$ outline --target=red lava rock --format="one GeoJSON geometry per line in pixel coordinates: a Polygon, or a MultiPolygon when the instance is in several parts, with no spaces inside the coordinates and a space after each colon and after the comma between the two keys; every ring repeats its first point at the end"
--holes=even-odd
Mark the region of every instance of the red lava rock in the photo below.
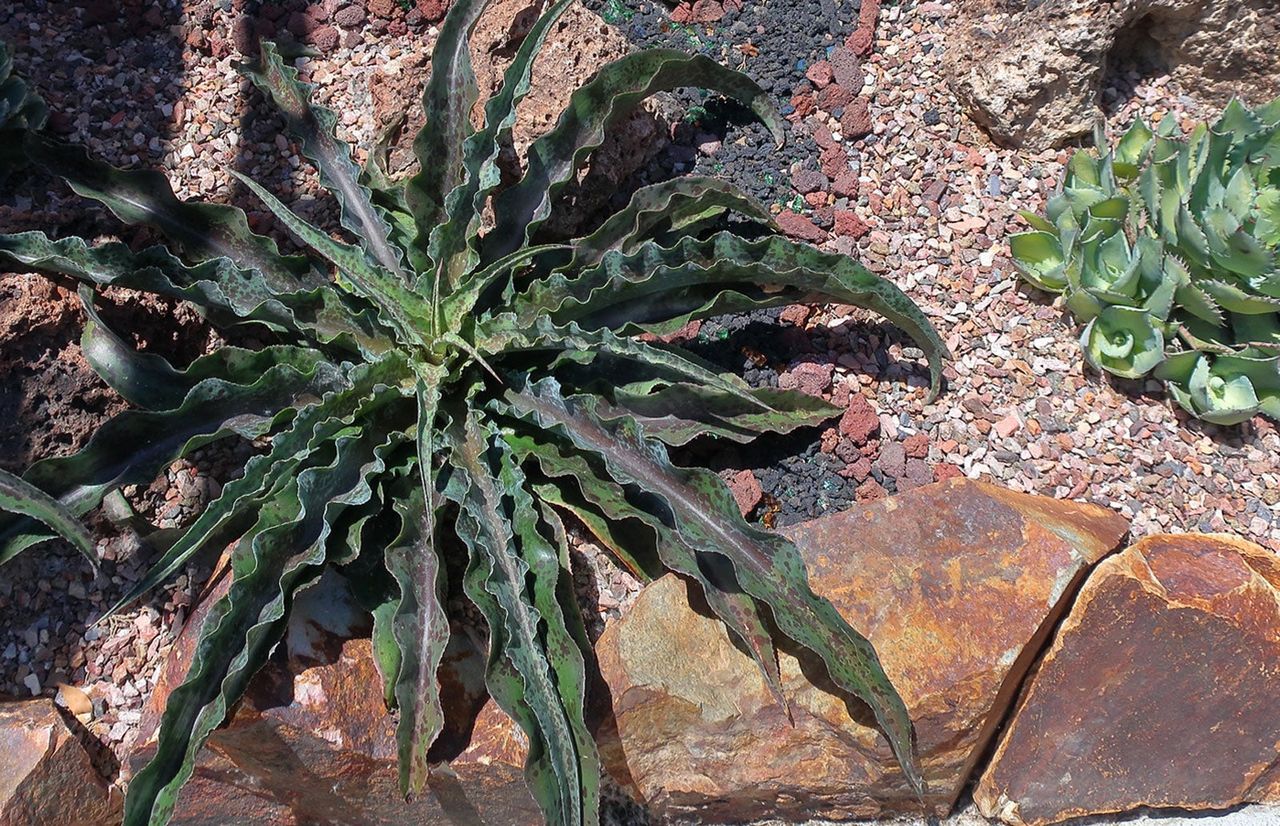
{"type": "Polygon", "coordinates": [[[657,337],[658,340],[667,343],[686,341],[696,338],[701,328],[702,321],[695,318],[679,329],[671,333],[657,337]]]}
{"type": "Polygon", "coordinates": [[[851,210],[836,210],[835,215],[835,231],[837,235],[851,237],[855,239],[860,239],[869,233],[870,227],[851,210]]]}
{"type": "Polygon", "coordinates": [[[426,21],[432,23],[442,20],[447,12],[450,5],[450,0],[417,0],[417,9],[426,21]]]}
{"type": "Polygon", "coordinates": [[[828,234],[804,216],[791,210],[783,210],[776,218],[777,223],[784,233],[793,237],[809,241],[818,242],[826,240],[828,234]]]}
{"type": "Polygon", "coordinates": [[[845,140],[852,140],[870,133],[873,128],[868,104],[865,98],[858,97],[849,103],[841,117],[840,121],[842,134],[845,140]]]}
{"type": "Polygon", "coordinates": [[[822,433],[820,437],[820,449],[822,453],[832,454],[840,440],[838,432],[835,428],[827,428],[822,433]]]}
{"type": "Polygon", "coordinates": [[[876,452],[878,452],[878,440],[873,440],[875,446],[875,450],[870,452],[863,448],[856,445],[848,438],[844,438],[836,445],[835,454],[838,458],[847,463],[854,463],[863,458],[868,458],[876,452]]]}
{"type": "Polygon", "coordinates": [[[929,444],[927,433],[917,433],[907,437],[903,442],[907,457],[921,459],[926,458],[928,454],[929,444]]]}
{"type": "Polygon", "coordinates": [[[858,176],[851,170],[847,169],[834,177],[831,187],[831,192],[838,197],[855,198],[858,192],[858,176]]]}
{"type": "Polygon", "coordinates": [[[725,12],[721,3],[716,0],[697,0],[692,4],[691,16],[692,22],[705,23],[709,23],[718,21],[723,17],[725,12]]]}
{"type": "Polygon", "coordinates": [[[831,131],[825,123],[820,123],[815,126],[812,137],[817,145],[823,150],[827,150],[835,147],[839,147],[839,143],[835,140],[831,131]]]}
{"type": "Polygon", "coordinates": [[[890,442],[883,445],[877,463],[884,473],[895,478],[903,477],[905,471],[906,455],[903,445],[898,442],[890,442]]]}
{"type": "Polygon", "coordinates": [[[843,147],[838,144],[822,150],[819,160],[822,173],[828,178],[833,178],[848,170],[849,164],[849,158],[843,147]]]}
{"type": "Polygon", "coordinates": [[[812,309],[809,305],[797,304],[790,305],[783,309],[780,315],[780,321],[797,326],[803,326],[812,313],[812,309]]]}
{"type": "Polygon", "coordinates": [[[850,395],[850,387],[848,381],[840,381],[833,385],[831,402],[838,407],[844,408],[848,406],[850,395]]]}
{"type": "Polygon", "coordinates": [[[294,12],[289,15],[286,28],[289,32],[299,40],[306,40],[308,36],[315,26],[314,21],[306,14],[302,12],[294,12]]]}
{"type": "Polygon", "coordinates": [[[861,89],[864,81],[862,70],[862,62],[854,52],[846,46],[837,46],[832,52],[829,58],[835,84],[854,93],[861,89]]]}
{"type": "Polygon", "coordinates": [[[820,171],[809,169],[798,169],[792,175],[792,183],[799,194],[806,194],[825,189],[827,185],[827,177],[820,171]]]}
{"type": "Polygon", "coordinates": [[[340,39],[340,35],[337,29],[329,25],[323,25],[313,31],[310,35],[309,40],[318,49],[322,52],[328,53],[337,48],[340,39]]]}
{"type": "Polygon", "coordinates": [[[848,105],[856,97],[856,91],[835,84],[831,84],[821,90],[818,94],[818,107],[824,111],[830,112],[848,105]]]}
{"type": "Polygon", "coordinates": [[[759,482],[752,471],[744,469],[732,475],[727,482],[741,513],[745,517],[757,506],[763,497],[763,492],[759,482]]]}
{"type": "Polygon", "coordinates": [[[882,486],[873,479],[868,478],[858,486],[855,492],[855,499],[859,502],[865,502],[874,501],[886,498],[888,494],[882,486]]]}
{"type": "Polygon", "coordinates": [[[257,51],[257,37],[253,20],[244,16],[236,18],[232,26],[232,34],[231,41],[236,51],[243,55],[254,55],[257,51]]]}
{"type": "Polygon", "coordinates": [[[855,394],[850,397],[849,405],[839,422],[839,428],[841,433],[852,440],[856,444],[863,444],[874,434],[879,431],[880,426],[878,414],[864,395],[855,394]]]}
{"type": "Polygon", "coordinates": [[[828,197],[826,192],[821,190],[807,193],[804,197],[805,202],[814,209],[814,221],[819,224],[824,225],[828,225],[832,222],[834,215],[833,210],[826,207],[828,197]]]}
{"type": "Polygon", "coordinates": [[[873,32],[865,28],[859,27],[852,32],[847,39],[845,45],[856,55],[865,57],[871,53],[874,37],[873,32]]]}
{"type": "Polygon", "coordinates": [[[873,34],[875,29],[881,4],[881,0],[862,0],[861,5],[860,4],[858,27],[864,29],[873,34]]]}
{"type": "Polygon", "coordinates": [[[851,478],[856,482],[861,483],[869,477],[872,467],[872,463],[870,459],[866,457],[859,457],[856,461],[849,463],[844,469],[839,472],[842,477],[851,478]]]}
{"type": "Polygon", "coordinates": [[[334,18],[335,22],[340,26],[344,28],[354,28],[358,27],[364,23],[366,19],[366,14],[364,9],[358,5],[351,5],[343,8],[338,11],[334,18]]]}
{"type": "Polygon", "coordinates": [[[934,481],[934,472],[923,459],[911,458],[906,461],[903,474],[898,478],[898,492],[900,493],[930,484],[934,481]]]}
{"type": "Polygon", "coordinates": [[[794,108],[792,114],[787,116],[790,120],[797,121],[806,117],[814,112],[816,107],[815,98],[812,93],[806,92],[794,95],[791,99],[791,103],[794,108]]]}
{"type": "Polygon", "coordinates": [[[964,471],[959,467],[950,463],[944,462],[937,464],[934,468],[934,473],[935,479],[939,482],[954,478],[960,478],[965,476],[964,471]]]}
{"type": "Polygon", "coordinates": [[[779,387],[784,390],[796,390],[812,396],[821,396],[830,385],[834,370],[834,366],[830,364],[820,364],[812,362],[800,362],[779,377],[779,387]]]}
{"type": "Polygon", "coordinates": [[[692,7],[690,3],[686,2],[682,2],[673,9],[670,15],[671,20],[676,23],[688,23],[692,18],[692,7]]]}
{"type": "Polygon", "coordinates": [[[833,78],[833,73],[831,64],[824,60],[820,60],[809,66],[805,73],[805,75],[816,87],[820,89],[831,83],[833,78]]]}

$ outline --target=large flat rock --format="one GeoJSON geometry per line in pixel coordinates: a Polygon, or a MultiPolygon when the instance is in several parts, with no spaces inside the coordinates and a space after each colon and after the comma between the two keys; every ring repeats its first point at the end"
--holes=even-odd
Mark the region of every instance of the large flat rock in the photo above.
{"type": "Polygon", "coordinates": [[[967,113],[1001,143],[1037,149],[1063,144],[1089,132],[1101,116],[1100,97],[1109,69],[1128,62],[1156,73],[1169,73],[1202,102],[1224,104],[1233,95],[1259,105],[1280,92],[1280,14],[1275,0],[1056,0],[1047,3],[1022,0],[963,0],[948,30],[945,69],[950,85],[967,113]]]}
{"type": "MultiPolygon", "coordinates": [[[[1118,546],[1128,529],[1124,520],[1106,509],[1014,493],[958,478],[807,523],[789,530],[804,554],[815,590],[831,599],[844,618],[869,637],[912,714],[932,812],[949,811],[1078,580],[1098,560],[1118,546]]],[[[787,653],[779,655],[784,691],[796,725],[772,699],[756,666],[730,639],[722,624],[692,608],[686,583],[671,575],[648,586],[624,618],[608,626],[596,649],[610,692],[617,739],[601,743],[612,773],[660,816],[691,816],[711,822],[769,818],[846,820],[920,808],[865,708],[832,692],[819,670],[787,653]]]]}
{"type": "Polygon", "coordinates": [[[1048,824],[1083,815],[1126,811],[1145,806],[1195,810],[1228,808],[1244,802],[1280,800],[1280,557],[1252,543],[1222,535],[1162,535],[1147,538],[1100,565],[1088,580],[1028,688],[974,795],[982,813],[1010,824],[1048,824]]]}
{"type": "Polygon", "coordinates": [[[112,793],[93,765],[91,757],[76,733],[72,731],[52,701],[44,698],[0,704],[0,826],[23,826],[47,823],[73,823],[79,826],[108,826],[119,822],[121,797],[112,793]]]}

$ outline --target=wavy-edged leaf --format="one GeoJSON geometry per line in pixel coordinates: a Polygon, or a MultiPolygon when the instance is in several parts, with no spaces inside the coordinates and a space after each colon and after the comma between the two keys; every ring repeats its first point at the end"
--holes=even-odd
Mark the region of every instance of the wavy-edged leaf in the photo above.
{"type": "Polygon", "coordinates": [[[471,561],[463,584],[467,594],[486,617],[490,633],[489,667],[485,678],[493,699],[520,724],[532,743],[526,765],[526,779],[549,824],[580,824],[594,821],[596,813],[583,808],[589,797],[584,771],[593,765],[594,749],[581,750],[560,687],[567,683],[556,663],[567,649],[544,642],[540,628],[546,622],[528,591],[527,578],[532,573],[521,542],[526,539],[513,522],[525,518],[518,512],[511,496],[524,482],[508,451],[500,450],[491,432],[472,417],[456,422],[458,433],[453,437],[452,464],[454,473],[445,493],[459,504],[458,534],[470,551],[471,561]]]}
{"type": "Polygon", "coordinates": [[[778,145],[783,141],[782,120],[768,94],[746,76],[721,65],[703,55],[692,56],[674,49],[650,49],[627,55],[601,68],[595,76],[571,95],[568,106],[553,129],[529,146],[527,170],[519,182],[494,199],[495,228],[482,245],[484,261],[504,256],[532,238],[537,229],[549,214],[554,197],[567,183],[587,155],[602,143],[606,130],[648,96],[684,86],[702,87],[738,100],[766,124],[778,145]]]}
{"type": "Polygon", "coordinates": [[[272,367],[282,364],[303,365],[322,358],[320,353],[288,345],[275,345],[255,350],[226,346],[197,359],[184,369],[178,370],[160,355],[137,351],[104,323],[93,305],[93,297],[87,286],[81,286],[80,293],[87,320],[81,339],[81,350],[89,364],[104,381],[134,406],[149,410],[169,410],[179,406],[193,387],[200,382],[212,378],[238,383],[251,383],[272,367]]]}
{"type": "Polygon", "coordinates": [[[400,666],[393,689],[400,715],[397,725],[400,791],[406,795],[422,793],[429,773],[428,752],[444,726],[444,716],[436,674],[449,638],[449,622],[444,610],[444,571],[437,540],[436,513],[438,507],[434,461],[437,417],[443,369],[419,378],[416,393],[417,417],[416,448],[419,479],[409,500],[395,505],[403,526],[399,535],[386,552],[386,566],[396,580],[400,595],[392,616],[392,633],[399,651],[400,666]]]}
{"type": "MultiPolygon", "coordinates": [[[[524,474],[509,453],[498,461],[503,462],[499,478],[512,501],[511,521],[523,559],[529,570],[530,589],[533,606],[542,619],[545,651],[573,738],[577,754],[579,787],[577,794],[583,823],[596,823],[600,806],[600,761],[592,735],[586,725],[587,661],[593,650],[585,632],[569,565],[567,538],[559,521],[548,509],[539,509],[530,493],[524,474]],[[539,529],[544,519],[557,542],[553,545],[539,529]]],[[[496,442],[499,451],[506,452],[505,444],[496,442]]]]}
{"type": "Polygon", "coordinates": [[[408,279],[400,251],[390,244],[391,227],[375,210],[370,191],[360,181],[361,170],[352,159],[349,146],[336,136],[338,118],[332,110],[311,102],[313,87],[300,81],[297,70],[285,63],[274,44],[264,41],[260,45],[261,63],[259,67],[240,66],[241,70],[265,93],[269,95],[286,117],[291,130],[301,143],[303,154],[316,165],[323,185],[335,195],[341,208],[343,226],[359,238],[366,252],[382,267],[407,284],[408,279]]]}
{"type": "Polygon", "coordinates": [[[565,401],[552,380],[545,380],[526,390],[508,392],[506,398],[514,407],[571,442],[580,450],[597,455],[615,479],[647,491],[660,517],[678,540],[690,544],[699,553],[716,554],[731,563],[736,581],[747,594],[768,606],[779,631],[822,658],[833,681],[842,689],[856,695],[870,706],[913,788],[922,794],[923,786],[913,753],[911,722],[904,705],[885,674],[870,643],[849,626],[830,602],[812,592],[801,555],[785,537],[755,529],[743,521],[731,494],[720,478],[709,471],[672,466],[662,445],[648,439],[633,421],[602,422],[586,403],[565,401]]]}
{"type": "Polygon", "coordinates": [[[925,353],[930,369],[932,398],[939,392],[947,348],[921,309],[890,281],[873,274],[847,256],[828,253],[776,236],[750,241],[723,231],[705,240],[687,238],[667,248],[648,241],[631,254],[608,252],[599,266],[569,279],[558,273],[533,284],[509,303],[516,320],[481,321],[479,329],[507,324],[528,329],[544,315],[560,325],[576,320],[585,329],[608,327],[624,333],[642,330],[644,326],[663,321],[663,331],[713,313],[796,303],[840,302],[871,309],[903,329],[925,353]],[[717,300],[724,295],[740,296],[728,302],[717,300]]]}
{"type": "Polygon", "coordinates": [[[712,178],[691,176],[677,178],[639,188],[632,196],[627,206],[611,215],[595,231],[573,243],[573,257],[563,269],[570,272],[597,265],[606,253],[614,249],[628,252],[656,228],[678,217],[688,208],[716,208],[725,209],[770,226],[774,224],[772,214],[752,197],[731,183],[712,178]]]}
{"type": "Polygon", "coordinates": [[[622,537],[620,530],[628,521],[640,522],[656,539],[656,550],[662,565],[697,582],[701,588],[708,605],[755,660],[768,687],[776,700],[790,716],[790,710],[782,691],[776,650],[759,605],[738,586],[732,570],[721,559],[703,554],[666,520],[636,505],[636,498],[610,477],[607,471],[594,466],[583,456],[542,436],[536,437],[523,433],[506,433],[505,438],[518,455],[536,460],[543,473],[556,479],[556,484],[535,486],[546,500],[575,514],[585,514],[584,523],[616,553],[620,561],[645,581],[659,573],[635,555],[636,536],[622,537]],[[575,482],[588,505],[570,499],[563,487],[570,478],[575,482]]]}
{"type": "Polygon", "coordinates": [[[405,341],[423,343],[420,331],[431,313],[424,303],[402,280],[367,259],[359,248],[336,240],[298,216],[271,193],[248,177],[233,171],[233,175],[248,187],[286,227],[289,231],[335,266],[357,289],[358,293],[376,306],[381,316],[400,333],[405,341]]]}
{"type": "Polygon", "coordinates": [[[473,131],[470,115],[478,96],[478,90],[469,55],[470,35],[489,0],[456,0],[451,3],[432,49],[431,72],[421,100],[426,122],[414,139],[413,147],[420,169],[407,183],[405,192],[417,229],[415,246],[425,253],[433,229],[444,219],[444,197],[464,181],[463,144],[473,131]]]}
{"type": "Polygon", "coordinates": [[[462,153],[463,175],[459,186],[446,194],[444,221],[430,233],[429,253],[436,266],[435,272],[418,283],[419,292],[431,291],[435,297],[433,305],[439,304],[439,296],[446,295],[462,285],[479,262],[479,255],[473,247],[485,201],[502,180],[496,161],[503,144],[508,141],[515,121],[515,106],[527,95],[533,63],[548,33],[573,0],[549,0],[526,33],[505,73],[501,87],[485,102],[483,126],[465,139],[462,153]]]}
{"type": "Polygon", "coordinates": [[[274,241],[251,231],[243,211],[229,205],[180,201],[174,194],[166,176],[154,170],[121,170],[91,158],[83,149],[62,144],[40,136],[27,136],[26,147],[29,156],[51,174],[63,178],[77,194],[99,201],[126,223],[153,226],[187,254],[199,260],[225,257],[238,268],[258,271],[272,290],[281,293],[294,292],[313,285],[314,273],[306,258],[282,255],[274,241]]]}
{"type": "Polygon", "coordinates": [[[161,720],[155,756],[130,782],[125,804],[124,826],[143,826],[166,821],[174,808],[180,788],[193,771],[196,754],[213,729],[220,725],[284,630],[283,618],[294,591],[319,573],[334,508],[367,500],[371,492],[366,478],[380,469],[374,450],[385,433],[372,425],[338,434],[324,462],[302,470],[276,498],[262,509],[257,523],[231,554],[232,579],[228,593],[213,605],[201,629],[186,679],[171,693],[161,720]]]}
{"type": "Polygon", "coordinates": [[[529,329],[520,330],[513,327],[499,328],[495,324],[488,329],[489,334],[479,340],[477,348],[486,353],[507,353],[546,350],[558,351],[588,358],[597,353],[603,353],[634,362],[673,378],[686,379],[735,397],[763,411],[770,411],[767,403],[751,393],[750,388],[735,374],[723,372],[689,353],[657,343],[649,343],[617,335],[607,328],[584,330],[575,321],[559,327],[544,317],[536,320],[529,329]]]}
{"type": "Polygon", "coordinates": [[[391,631],[399,653],[399,668],[394,683],[394,696],[400,712],[397,727],[400,791],[406,795],[420,794],[425,786],[429,771],[427,753],[445,724],[436,674],[449,638],[449,623],[443,607],[444,575],[435,533],[434,505],[428,503],[420,485],[406,499],[392,503],[401,518],[401,532],[386,549],[386,565],[397,582],[399,593],[391,617],[391,631]]]}
{"type": "Polygon", "coordinates": [[[800,392],[768,388],[752,389],[750,394],[770,409],[764,410],[757,404],[748,404],[737,396],[694,384],[679,382],[644,388],[644,393],[620,387],[612,393],[612,404],[604,404],[596,411],[604,418],[611,418],[615,413],[629,416],[643,426],[647,435],[672,446],[684,445],[701,436],[712,436],[746,444],[764,433],[789,433],[802,427],[819,425],[842,413],[842,409],[818,397],[800,392]]]}
{"type": "Polygon", "coordinates": [[[260,274],[237,268],[224,258],[189,267],[159,245],[135,253],[123,244],[113,242],[94,246],[75,236],[55,241],[37,230],[0,236],[0,262],[22,269],[67,276],[88,284],[136,289],[191,302],[223,322],[258,321],[275,328],[310,337],[323,344],[349,339],[352,346],[372,355],[387,350],[386,331],[374,322],[371,311],[345,305],[334,291],[325,288],[289,293],[276,292],[260,274]]]}
{"type": "Polygon", "coordinates": [[[389,403],[399,391],[393,391],[406,369],[401,359],[389,358],[379,362],[354,368],[348,375],[349,384],[328,394],[316,403],[303,406],[285,429],[275,435],[268,452],[250,458],[241,476],[227,483],[218,498],[209,504],[184,532],[151,567],[145,576],[131,587],[107,614],[112,614],[149,591],[174,573],[195,553],[208,544],[211,538],[225,535],[272,496],[312,454],[344,428],[351,426],[357,414],[372,415],[376,409],[389,403]]]}
{"type": "MultiPolygon", "coordinates": [[[[96,506],[107,492],[126,484],[150,482],[162,467],[204,445],[233,433],[252,439],[269,431],[276,423],[293,414],[295,404],[309,396],[319,397],[342,383],[340,371],[325,362],[313,362],[304,366],[282,365],[270,369],[251,384],[242,385],[211,378],[196,385],[177,409],[161,412],[125,411],[104,424],[81,451],[66,457],[45,459],[33,465],[22,477],[58,500],[70,512],[79,516],[96,506]]],[[[21,538],[21,523],[0,527],[0,549],[21,538]]]]}
{"type": "MultiPolygon", "coordinates": [[[[98,561],[92,538],[72,513],[45,492],[21,478],[0,469],[0,511],[22,515],[38,521],[72,544],[96,569],[98,561]]],[[[0,564],[7,562],[14,554],[6,553],[7,548],[0,547],[0,564]]],[[[23,545],[18,551],[31,545],[23,545]]]]}
{"type": "Polygon", "coordinates": [[[548,244],[522,248],[493,262],[470,276],[465,285],[449,294],[441,303],[440,316],[446,329],[460,328],[475,315],[477,303],[485,292],[494,288],[521,268],[534,263],[542,256],[552,256],[566,253],[573,248],[566,244],[548,244]]]}
{"type": "MultiPolygon", "coordinates": [[[[567,490],[567,483],[557,479],[556,483],[534,484],[532,488],[541,502],[549,504],[577,518],[606,549],[636,578],[642,582],[650,581],[660,574],[660,570],[639,554],[635,537],[630,535],[625,526],[626,518],[622,517],[612,520],[602,513],[592,502],[567,490]]],[[[508,443],[519,451],[520,444],[508,436],[508,443]]]]}

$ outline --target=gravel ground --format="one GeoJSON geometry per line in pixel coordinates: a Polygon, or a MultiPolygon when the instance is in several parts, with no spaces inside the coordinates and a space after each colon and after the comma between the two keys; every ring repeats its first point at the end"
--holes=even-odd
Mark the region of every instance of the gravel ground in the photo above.
{"type": "MultiPolygon", "coordinates": [[[[960,473],[1043,495],[1101,502],[1131,518],[1135,536],[1163,530],[1226,530],[1280,550],[1280,434],[1261,418],[1233,429],[1200,424],[1173,408],[1158,386],[1113,381],[1083,369],[1075,328],[1060,306],[1015,279],[1002,238],[1021,226],[1015,211],[1041,207],[1069,152],[1029,153],[995,147],[961,114],[938,71],[952,4],[935,2],[885,6],[868,41],[868,13],[854,0],[748,0],[715,21],[671,24],[667,7],[640,0],[587,1],[638,43],[701,49],[749,72],[772,90],[792,124],[786,148],[776,153],[738,112],[690,94],[676,100],[690,107],[667,149],[623,189],[690,170],[725,175],[772,205],[786,231],[856,256],[906,290],[929,313],[955,355],[943,396],[928,405],[919,353],[896,331],[849,307],[794,308],[705,323],[687,335],[703,354],[743,370],[749,381],[821,393],[850,410],[836,425],[752,448],[698,456],[724,471],[746,512],[768,524],[787,524],[960,473]]],[[[17,64],[51,102],[54,128],[118,165],[163,167],[180,194],[240,202],[260,229],[272,224],[230,181],[230,167],[252,174],[317,221],[332,217],[332,201],[319,191],[313,174],[233,68],[234,44],[246,37],[239,0],[192,3],[184,14],[176,2],[78,5],[26,0],[0,9],[0,36],[15,45],[17,64]]],[[[49,694],[60,680],[81,686],[95,699],[94,732],[118,754],[126,748],[151,679],[208,568],[195,566],[149,602],[96,629],[89,623],[144,570],[148,554],[130,534],[101,530],[105,573],[97,580],[67,551],[32,555],[0,573],[0,695],[49,694]]],[[[377,70],[428,50],[434,29],[396,4],[372,0],[355,16],[337,2],[269,4],[257,21],[266,31],[291,31],[322,48],[305,69],[326,103],[340,112],[346,138],[367,146],[375,128],[370,82],[377,70]]],[[[149,514],[179,525],[244,463],[246,445],[184,463],[132,499],[149,514]]],[[[1165,77],[1128,76],[1121,68],[1108,91],[1109,129],[1118,133],[1132,117],[1198,119],[1214,114],[1165,77]]],[[[0,231],[17,230],[32,212],[54,216],[57,229],[96,234],[112,225],[63,196],[0,194],[0,231]]],[[[585,547],[604,615],[614,614],[634,594],[634,584],[585,547]]]]}

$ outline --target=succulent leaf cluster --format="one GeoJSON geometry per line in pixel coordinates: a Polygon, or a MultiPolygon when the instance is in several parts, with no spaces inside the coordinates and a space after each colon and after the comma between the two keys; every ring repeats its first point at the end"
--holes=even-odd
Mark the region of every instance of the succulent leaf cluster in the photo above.
{"type": "Polygon", "coordinates": [[[1023,213],[1033,229],[1010,237],[1013,259],[1026,279],[1041,289],[1064,294],[1067,307],[1086,325],[1080,338],[1088,361],[1095,367],[1125,378],[1152,376],[1163,381],[1178,404],[1197,417],[1219,424],[1236,424],[1260,413],[1280,420],[1280,98],[1252,110],[1234,99],[1214,124],[1199,124],[1185,137],[1178,136],[1173,118],[1165,118],[1155,132],[1139,119],[1110,149],[1099,133],[1096,153],[1077,151],[1069,161],[1059,190],[1048,200],[1045,216],[1023,213]]]}
{"type": "Polygon", "coordinates": [[[229,547],[230,585],[202,625],[188,674],[167,700],[154,759],[129,783],[125,824],[165,823],[200,749],[281,638],[293,598],[329,568],[342,572],[371,614],[380,693],[396,715],[402,792],[421,793],[431,768],[427,752],[445,724],[437,673],[451,631],[445,604],[462,593],[481,611],[488,627],[487,689],[530,739],[527,783],[550,823],[579,824],[598,820],[599,758],[583,717],[591,653],[570,577],[564,517],[575,517],[641,579],[672,570],[700,585],[711,608],[753,656],[781,703],[775,639],[780,634],[815,653],[836,686],[869,704],[911,783],[920,790],[909,717],[869,643],[811,590],[800,554],[787,539],[746,523],[718,475],[672,462],[667,450],[697,438],[741,441],[826,421],[840,410],[797,392],[757,388],[659,337],[701,317],[799,302],[833,301],[871,308],[905,329],[926,353],[935,393],[947,351],[926,317],[901,291],[844,256],[824,253],[774,234],[769,212],[732,185],[706,178],[681,178],[645,187],[593,231],[569,242],[547,240],[539,230],[558,207],[556,197],[613,123],[647,95],[690,84],[740,100],[781,140],[781,119],[755,82],[704,57],[663,50],[637,52],[605,66],[575,93],[555,127],[532,144],[520,180],[503,189],[497,163],[542,42],[569,0],[553,0],[530,28],[477,126],[470,117],[478,95],[466,44],[487,1],[455,0],[441,28],[423,101],[427,125],[412,143],[418,164],[406,178],[391,175],[384,136],[361,167],[335,132],[336,119],[270,43],[244,72],[285,115],[291,133],[341,207],[341,228],[316,228],[247,176],[239,178],[307,250],[288,255],[229,205],[178,199],[160,172],[117,170],[38,131],[40,107],[6,73],[6,141],[28,162],[63,178],[76,193],[102,203],[124,222],[150,226],[172,244],[138,249],[33,231],[0,236],[0,265],[79,284],[88,317],[82,347],[93,368],[134,407],[106,422],[82,450],[0,479],[0,561],[60,534],[94,554],[78,521],[124,485],[149,483],[168,464],[218,439],[269,437],[236,478],[177,537],[153,535],[160,558],[121,606],[162,582],[198,553],[229,547]],[[95,312],[95,292],[115,285],[188,302],[225,331],[253,327],[262,347],[223,346],[183,367],[133,347],[95,312]]]}

